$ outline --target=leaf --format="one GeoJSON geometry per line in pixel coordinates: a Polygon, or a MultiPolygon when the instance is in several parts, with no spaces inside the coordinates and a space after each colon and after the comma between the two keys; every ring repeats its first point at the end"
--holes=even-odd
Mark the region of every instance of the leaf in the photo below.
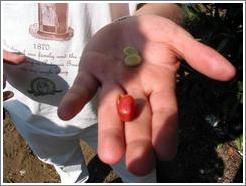
{"type": "Polygon", "coordinates": [[[241,134],[240,136],[236,138],[234,142],[235,142],[237,149],[237,150],[242,151],[243,147],[243,135],[241,134]]]}
{"type": "Polygon", "coordinates": [[[219,150],[223,148],[223,143],[219,143],[218,145],[217,143],[216,149],[219,150]]]}
{"type": "Polygon", "coordinates": [[[243,92],[243,82],[242,81],[238,81],[238,85],[237,83],[238,87],[238,91],[240,92],[243,92]]]}
{"type": "Polygon", "coordinates": [[[226,38],[222,40],[217,48],[217,51],[222,52],[224,51],[228,44],[230,40],[229,38],[226,38]]]}

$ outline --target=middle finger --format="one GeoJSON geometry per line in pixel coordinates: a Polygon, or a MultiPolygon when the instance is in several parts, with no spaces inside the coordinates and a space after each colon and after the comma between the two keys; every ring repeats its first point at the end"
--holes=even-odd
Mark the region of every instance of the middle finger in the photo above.
{"type": "Polygon", "coordinates": [[[135,98],[136,104],[136,117],[133,121],[125,122],[125,130],[126,152],[126,165],[129,171],[137,175],[144,175],[151,171],[155,164],[155,160],[151,140],[151,110],[148,101],[147,97],[138,89],[131,89],[126,92],[135,98]]]}

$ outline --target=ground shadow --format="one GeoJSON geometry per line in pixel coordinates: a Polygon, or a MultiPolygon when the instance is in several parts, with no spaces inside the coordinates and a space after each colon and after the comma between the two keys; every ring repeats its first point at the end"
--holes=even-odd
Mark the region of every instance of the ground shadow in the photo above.
{"type": "MultiPolygon", "coordinates": [[[[97,155],[92,158],[94,159],[91,159],[87,166],[89,173],[90,176],[87,182],[88,183],[103,183],[107,175],[108,176],[110,172],[111,171],[112,171],[111,167],[109,165],[102,162],[97,155]]],[[[120,183],[123,181],[119,178],[115,178],[112,182],[113,183],[120,183]]]]}

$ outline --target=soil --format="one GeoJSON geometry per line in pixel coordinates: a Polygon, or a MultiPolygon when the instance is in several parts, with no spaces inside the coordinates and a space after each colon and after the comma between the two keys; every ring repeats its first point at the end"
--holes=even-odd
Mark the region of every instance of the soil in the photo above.
{"type": "MultiPolygon", "coordinates": [[[[167,162],[157,162],[157,176],[158,182],[165,183],[175,182],[176,183],[182,183],[192,182],[201,183],[222,182],[226,183],[233,182],[243,183],[243,157],[236,149],[231,142],[226,142],[218,149],[209,143],[209,139],[201,135],[197,141],[197,135],[193,135],[198,131],[194,128],[190,128],[188,134],[186,129],[181,127],[182,130],[180,139],[182,139],[177,156],[174,160],[167,162]]],[[[3,179],[4,183],[60,183],[59,177],[53,167],[38,160],[26,143],[16,130],[14,125],[7,114],[4,121],[3,132],[3,179]]],[[[101,162],[98,157],[93,151],[85,142],[81,141],[81,148],[84,154],[90,175],[92,175],[88,181],[88,183],[119,183],[123,181],[115,174],[109,166],[101,162]]]]}
{"type": "MultiPolygon", "coordinates": [[[[6,119],[4,120],[3,141],[3,181],[6,183],[59,183],[60,181],[59,176],[56,172],[53,166],[44,163],[37,158],[29,147],[28,145],[18,132],[15,127],[10,118],[8,114],[6,114],[6,119]]],[[[85,160],[88,167],[88,170],[91,176],[87,182],[96,183],[104,182],[108,183],[113,182],[121,182],[121,179],[113,172],[109,166],[100,161],[98,157],[95,153],[85,142],[81,141],[81,148],[85,157],[85,160]]]]}

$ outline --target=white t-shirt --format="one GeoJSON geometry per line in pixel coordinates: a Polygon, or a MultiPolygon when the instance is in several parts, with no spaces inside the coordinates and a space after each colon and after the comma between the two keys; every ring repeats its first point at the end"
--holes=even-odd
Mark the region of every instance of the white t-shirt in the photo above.
{"type": "Polygon", "coordinates": [[[135,11],[136,3],[113,3],[109,4],[105,3],[81,3],[76,2],[66,3],[29,3],[6,2],[2,4],[2,40],[3,48],[8,51],[21,53],[28,57],[27,62],[20,65],[12,65],[4,64],[4,72],[7,76],[8,81],[6,90],[12,90],[15,94],[13,98],[5,102],[4,106],[11,114],[15,114],[24,121],[36,128],[39,128],[47,132],[63,134],[73,132],[79,128],[82,129],[97,123],[96,112],[96,105],[91,102],[87,104],[81,112],[76,117],[69,121],[61,121],[57,115],[57,107],[61,99],[73,82],[77,74],[79,61],[84,47],[88,41],[97,31],[117,18],[123,16],[130,15],[135,11]]]}

